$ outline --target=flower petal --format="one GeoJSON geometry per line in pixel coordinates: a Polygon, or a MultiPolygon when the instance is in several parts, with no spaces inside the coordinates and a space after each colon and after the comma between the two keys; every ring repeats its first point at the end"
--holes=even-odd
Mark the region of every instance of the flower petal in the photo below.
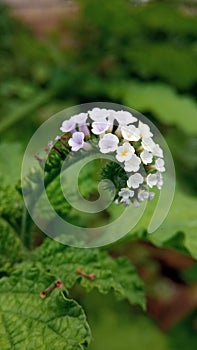
{"type": "Polygon", "coordinates": [[[137,155],[133,154],[130,160],[126,161],[125,160],[125,164],[124,168],[126,172],[135,172],[139,170],[141,161],[139,157],[137,155]]]}
{"type": "Polygon", "coordinates": [[[101,153],[106,153],[113,152],[117,150],[119,141],[118,137],[110,133],[106,134],[101,138],[99,142],[99,146],[101,153]]]}

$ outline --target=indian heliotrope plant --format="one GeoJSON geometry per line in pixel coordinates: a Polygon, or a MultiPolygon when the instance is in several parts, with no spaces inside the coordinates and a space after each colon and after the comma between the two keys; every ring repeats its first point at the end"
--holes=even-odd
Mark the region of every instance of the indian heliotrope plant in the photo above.
{"type": "MultiPolygon", "coordinates": [[[[130,112],[121,110],[117,111],[111,109],[99,108],[95,107],[87,112],[74,115],[70,119],[63,121],[60,130],[65,134],[56,138],[56,142],[66,137],[68,141],[68,147],[71,152],[77,152],[81,150],[89,151],[96,147],[103,154],[109,154],[113,155],[116,166],[113,171],[119,171],[123,174],[124,181],[120,181],[122,187],[117,183],[114,184],[116,188],[116,194],[114,199],[116,204],[123,204],[127,206],[132,204],[136,207],[140,206],[140,203],[146,200],[152,200],[156,194],[149,190],[157,187],[160,191],[163,185],[163,180],[162,173],[165,172],[165,163],[163,157],[163,151],[159,145],[154,140],[154,136],[148,125],[139,120],[130,112]],[[122,185],[124,182],[124,188],[122,185]]],[[[56,146],[50,143],[49,146],[50,149],[56,146]]],[[[109,173],[108,178],[111,180],[109,173]]]]}

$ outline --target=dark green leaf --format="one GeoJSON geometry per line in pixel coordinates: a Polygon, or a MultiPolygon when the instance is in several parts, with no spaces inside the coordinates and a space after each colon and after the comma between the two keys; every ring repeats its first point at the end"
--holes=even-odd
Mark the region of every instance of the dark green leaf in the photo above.
{"type": "Polygon", "coordinates": [[[39,295],[40,292],[54,282],[54,278],[50,275],[45,274],[37,269],[32,267],[27,270],[18,270],[12,277],[1,279],[0,284],[0,349],[7,350],[13,349],[18,350],[24,349],[33,350],[37,349],[44,350],[55,350],[53,349],[76,350],[85,349],[90,341],[90,332],[84,312],[80,306],[73,300],[66,298],[63,292],[59,292],[55,289],[46,299],[42,299],[39,295]]]}
{"type": "Polygon", "coordinates": [[[41,262],[46,270],[47,268],[51,273],[59,278],[63,281],[66,288],[70,288],[77,282],[78,282],[89,291],[95,288],[99,290],[99,292],[106,294],[113,290],[119,299],[128,299],[131,304],[138,304],[144,308],[145,306],[143,284],[137,274],[136,270],[126,258],[122,257],[115,259],[111,257],[104,251],[100,251],[97,249],[81,249],[65,246],[53,241],[46,239],[45,243],[34,253],[34,259],[41,262]],[[81,276],[76,273],[77,269],[80,269],[88,274],[95,274],[95,279],[91,280],[81,276]]]}

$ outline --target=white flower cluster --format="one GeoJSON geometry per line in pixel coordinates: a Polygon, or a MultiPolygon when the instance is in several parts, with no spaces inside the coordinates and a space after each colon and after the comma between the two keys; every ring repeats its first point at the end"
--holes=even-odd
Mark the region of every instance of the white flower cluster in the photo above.
{"type": "Polygon", "coordinates": [[[162,173],[165,172],[165,164],[163,158],[163,152],[159,145],[154,142],[152,134],[148,125],[143,123],[127,111],[116,111],[107,109],[94,108],[86,113],[80,113],[63,122],[60,130],[65,133],[70,133],[70,137],[68,143],[72,151],[76,152],[81,149],[87,150],[91,149],[91,141],[93,138],[97,140],[99,149],[101,153],[105,154],[113,152],[117,161],[128,175],[128,179],[125,187],[120,189],[117,194],[116,203],[122,203],[129,206],[132,202],[136,208],[145,200],[153,200],[155,193],[148,190],[155,186],[159,189],[162,189],[163,182],[162,173]]]}

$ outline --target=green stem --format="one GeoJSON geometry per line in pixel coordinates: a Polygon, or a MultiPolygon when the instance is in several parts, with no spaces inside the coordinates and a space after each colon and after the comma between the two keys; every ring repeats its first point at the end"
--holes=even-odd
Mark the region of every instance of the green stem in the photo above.
{"type": "Polygon", "coordinates": [[[31,235],[31,231],[27,229],[27,223],[28,217],[29,215],[27,210],[25,206],[24,205],[23,213],[22,213],[21,230],[20,234],[21,240],[26,248],[31,249],[31,242],[32,238],[31,235]]]}

